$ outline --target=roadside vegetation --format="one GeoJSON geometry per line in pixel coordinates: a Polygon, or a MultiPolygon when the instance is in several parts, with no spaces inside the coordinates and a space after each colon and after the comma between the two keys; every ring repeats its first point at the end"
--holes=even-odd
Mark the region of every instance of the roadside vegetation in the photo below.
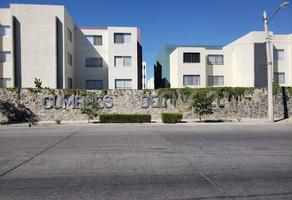
{"type": "Polygon", "coordinates": [[[172,124],[181,123],[182,119],[183,119],[183,115],[180,113],[161,113],[162,122],[165,123],[172,124]]]}
{"type": "Polygon", "coordinates": [[[117,114],[113,113],[115,114],[102,114],[99,116],[100,122],[101,123],[151,123],[151,115],[149,114],[117,114]]]}

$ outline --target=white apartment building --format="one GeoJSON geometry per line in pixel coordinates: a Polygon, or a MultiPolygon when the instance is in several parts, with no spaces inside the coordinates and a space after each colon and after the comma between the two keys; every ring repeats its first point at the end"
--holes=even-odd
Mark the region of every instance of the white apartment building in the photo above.
{"type": "Polygon", "coordinates": [[[154,89],[154,77],[151,77],[151,78],[147,80],[147,84],[146,89],[154,89]]]}
{"type": "Polygon", "coordinates": [[[142,68],[141,51],[139,29],[135,28],[118,27],[96,28],[88,27],[90,28],[81,28],[75,31],[75,35],[76,47],[75,52],[76,66],[75,70],[77,77],[75,83],[75,88],[100,89],[108,88],[111,89],[142,89],[142,68]]]}
{"type": "Polygon", "coordinates": [[[142,48],[140,44],[140,33],[138,28],[124,27],[88,28],[79,28],[72,19],[64,7],[65,6],[40,5],[19,4],[11,4],[9,8],[0,8],[0,87],[34,87],[34,79],[39,78],[42,82],[44,87],[57,88],[117,89],[141,89],[142,85],[142,48]]]}
{"type": "MultiPolygon", "coordinates": [[[[265,37],[264,32],[251,32],[246,35],[231,43],[223,47],[201,46],[183,46],[171,47],[171,51],[166,56],[162,65],[158,59],[155,69],[156,88],[162,87],[167,84],[161,82],[164,81],[172,88],[177,88],[192,87],[196,88],[213,87],[263,87],[267,86],[267,76],[266,53],[265,37]],[[165,60],[169,59],[169,65],[165,60]]],[[[272,50],[274,59],[273,63],[274,67],[274,80],[282,86],[292,86],[292,34],[288,35],[275,35],[271,32],[273,45],[272,50]]]]}

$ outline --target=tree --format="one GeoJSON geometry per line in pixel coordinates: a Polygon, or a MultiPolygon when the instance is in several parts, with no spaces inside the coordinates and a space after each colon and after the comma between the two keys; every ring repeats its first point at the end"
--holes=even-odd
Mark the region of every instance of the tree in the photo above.
{"type": "Polygon", "coordinates": [[[213,112],[212,104],[215,99],[215,98],[214,94],[211,94],[205,91],[198,91],[193,97],[192,105],[191,106],[192,108],[194,113],[199,115],[200,123],[202,120],[202,116],[205,115],[212,114],[213,112]]]}
{"type": "Polygon", "coordinates": [[[91,94],[89,94],[85,96],[84,101],[83,107],[81,108],[81,112],[82,114],[86,114],[88,118],[88,124],[90,121],[90,119],[93,119],[99,115],[99,112],[100,108],[99,104],[95,98],[95,95],[91,94]]]}
{"type": "Polygon", "coordinates": [[[40,89],[42,89],[42,81],[40,80],[41,79],[35,78],[34,82],[35,86],[35,88],[40,89]]]}

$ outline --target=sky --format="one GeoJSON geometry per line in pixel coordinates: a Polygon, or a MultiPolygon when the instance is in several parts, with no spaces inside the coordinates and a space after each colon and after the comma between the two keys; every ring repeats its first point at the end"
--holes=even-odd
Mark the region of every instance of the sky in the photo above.
{"type": "MultiPolygon", "coordinates": [[[[83,27],[129,26],[139,27],[141,31],[141,40],[143,48],[143,60],[147,62],[147,78],[153,77],[153,65],[160,50],[165,44],[184,45],[225,45],[242,36],[251,31],[259,31],[263,30],[262,12],[266,10],[270,16],[284,0],[0,0],[0,7],[9,7],[10,3],[50,4],[57,5],[65,5],[70,14],[78,26],[83,27]]],[[[292,0],[290,6],[278,13],[276,17],[270,22],[270,30],[277,34],[285,34],[292,33],[292,0]]]]}

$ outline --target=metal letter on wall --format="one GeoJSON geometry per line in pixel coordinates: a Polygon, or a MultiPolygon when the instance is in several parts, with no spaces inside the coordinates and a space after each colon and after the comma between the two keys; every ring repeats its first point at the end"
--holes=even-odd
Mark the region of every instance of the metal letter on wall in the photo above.
{"type": "Polygon", "coordinates": [[[162,97],[161,98],[160,96],[159,101],[160,106],[158,107],[163,108],[167,108],[167,102],[166,98],[162,97]]]}
{"type": "Polygon", "coordinates": [[[42,106],[46,109],[51,109],[53,108],[55,103],[55,99],[53,95],[49,95],[51,96],[48,96],[42,99],[42,106]]]}
{"type": "Polygon", "coordinates": [[[113,106],[113,100],[112,96],[108,95],[106,95],[103,97],[104,107],[107,108],[112,108],[113,106]]]}
{"type": "Polygon", "coordinates": [[[75,97],[76,96],[72,95],[67,99],[64,99],[63,103],[63,107],[64,109],[68,108],[72,108],[75,109],[75,97]]]}
{"type": "Polygon", "coordinates": [[[63,103],[64,99],[63,95],[57,95],[55,98],[55,108],[57,109],[61,109],[63,107],[63,103]]]}
{"type": "Polygon", "coordinates": [[[150,100],[149,96],[144,94],[145,95],[142,95],[140,99],[141,107],[144,108],[149,108],[150,104],[150,100]]]}
{"type": "Polygon", "coordinates": [[[75,108],[77,109],[81,109],[84,105],[84,103],[85,99],[84,101],[85,98],[81,96],[75,96],[75,108]]]}
{"type": "Polygon", "coordinates": [[[151,96],[150,94],[150,99],[151,107],[154,108],[159,108],[159,100],[158,95],[154,94],[152,94],[151,96]]]}

